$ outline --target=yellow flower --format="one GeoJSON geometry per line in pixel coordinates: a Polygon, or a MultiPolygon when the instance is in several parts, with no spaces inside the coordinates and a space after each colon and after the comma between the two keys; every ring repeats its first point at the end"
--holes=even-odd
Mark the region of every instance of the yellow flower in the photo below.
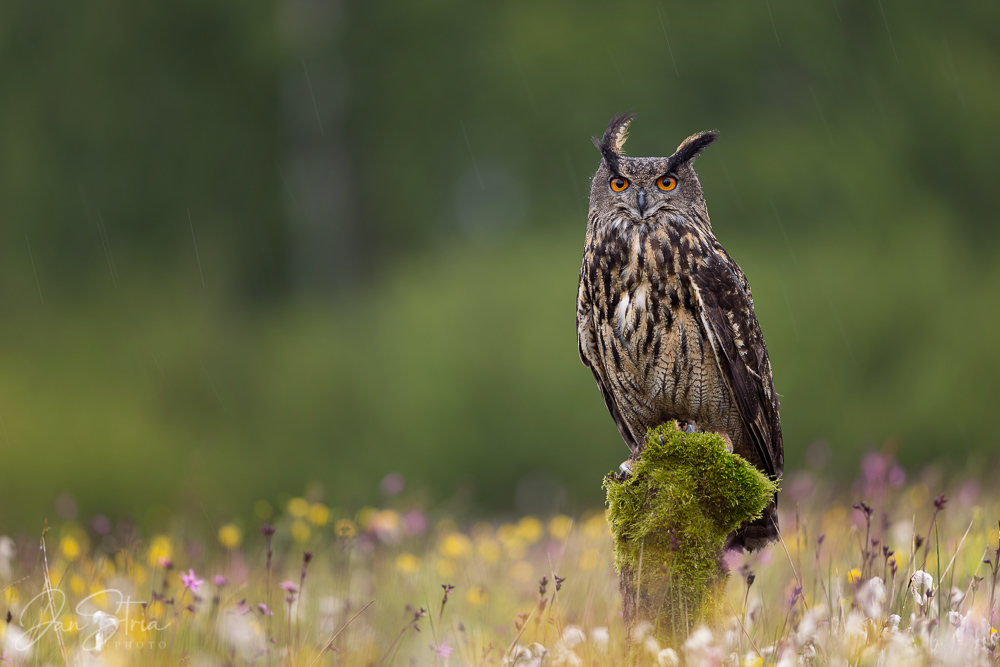
{"type": "Polygon", "coordinates": [[[564,515],[557,515],[550,520],[548,524],[548,530],[551,536],[558,540],[565,540],[569,534],[573,524],[573,520],[569,517],[564,515]]]}
{"type": "Polygon", "coordinates": [[[76,595],[82,595],[85,589],[85,580],[78,574],[72,574],[69,579],[69,585],[70,591],[76,595]]]}
{"type": "Polygon", "coordinates": [[[453,561],[445,559],[437,562],[437,572],[438,576],[444,579],[449,579],[453,577],[455,573],[455,565],[453,561]]]}
{"type": "Polygon", "coordinates": [[[464,558],[471,554],[471,542],[468,537],[461,533],[449,533],[440,539],[438,545],[438,549],[441,554],[449,558],[464,558]]]}
{"type": "Polygon", "coordinates": [[[538,519],[532,516],[526,516],[521,519],[517,526],[518,535],[526,542],[530,544],[537,542],[543,536],[543,525],[538,519]]]}
{"type": "Polygon", "coordinates": [[[509,576],[512,580],[524,583],[531,581],[533,579],[534,571],[532,565],[526,561],[517,561],[511,568],[509,572],[509,576]]]}
{"type": "Polygon", "coordinates": [[[595,548],[590,548],[583,553],[580,560],[580,568],[585,571],[590,571],[595,569],[599,562],[599,551],[595,548]]]}
{"type": "Polygon", "coordinates": [[[405,574],[412,574],[418,571],[420,567],[420,560],[411,553],[405,552],[398,555],[395,562],[395,566],[397,570],[405,574]]]}
{"type": "Polygon", "coordinates": [[[311,523],[317,526],[324,526],[329,522],[330,516],[330,509],[321,503],[314,503],[309,507],[308,514],[308,518],[311,523]]]}
{"type": "Polygon", "coordinates": [[[307,500],[301,497],[297,497],[291,499],[288,503],[287,508],[288,512],[294,517],[300,518],[306,516],[309,510],[309,504],[307,500]]]}
{"type": "Polygon", "coordinates": [[[519,539],[517,528],[513,525],[508,523],[504,523],[497,530],[497,536],[502,542],[506,542],[510,540],[519,539]]]}
{"type": "Polygon", "coordinates": [[[501,550],[500,543],[492,539],[481,539],[477,544],[477,555],[483,560],[489,563],[493,563],[497,561],[501,554],[501,550]]]}
{"type": "Polygon", "coordinates": [[[291,526],[291,535],[296,542],[303,543],[308,542],[311,536],[311,531],[308,524],[304,521],[300,519],[296,519],[291,526]]]}
{"type": "Polygon", "coordinates": [[[862,574],[859,568],[852,568],[848,573],[848,579],[850,583],[856,583],[860,581],[862,574]]]}
{"type": "Polygon", "coordinates": [[[230,523],[221,527],[218,532],[218,542],[227,549],[235,549],[241,544],[242,538],[241,530],[234,524],[230,523]]]}
{"type": "Polygon", "coordinates": [[[527,546],[524,541],[519,538],[514,538],[504,542],[504,549],[507,557],[513,560],[517,560],[523,558],[525,555],[527,550],[527,546]]]}
{"type": "Polygon", "coordinates": [[[763,663],[763,660],[760,656],[753,652],[748,652],[745,657],[743,663],[743,667],[762,667],[763,663]]]}
{"type": "Polygon", "coordinates": [[[466,594],[466,600],[471,604],[475,606],[479,606],[485,603],[488,598],[488,592],[485,588],[478,586],[469,589],[466,594]]]}
{"type": "Polygon", "coordinates": [[[338,537],[348,539],[355,536],[357,532],[357,528],[354,522],[349,519],[344,518],[337,521],[335,525],[335,532],[338,537]]]}
{"type": "Polygon", "coordinates": [[[375,512],[370,518],[368,524],[368,529],[376,533],[380,537],[384,539],[394,538],[397,534],[402,525],[402,519],[397,511],[390,509],[375,512]]]}
{"type": "Polygon", "coordinates": [[[61,539],[59,547],[61,553],[66,560],[71,561],[75,561],[81,556],[82,550],[80,544],[75,537],[68,535],[61,539]]]}
{"type": "Polygon", "coordinates": [[[156,535],[151,542],[148,553],[148,564],[156,567],[162,559],[171,557],[172,553],[172,544],[169,538],[163,535],[156,535]]]}
{"type": "Polygon", "coordinates": [[[102,558],[95,564],[94,571],[95,576],[104,580],[112,578],[116,572],[114,564],[108,559],[102,558]]]}
{"type": "Polygon", "coordinates": [[[89,601],[99,608],[104,608],[108,605],[109,598],[106,587],[94,582],[89,586],[89,601]]]}
{"type": "Polygon", "coordinates": [[[132,566],[129,570],[132,582],[138,585],[142,585],[146,583],[148,579],[148,571],[144,566],[136,564],[132,566]]]}
{"type": "Polygon", "coordinates": [[[364,506],[355,514],[355,522],[359,525],[367,530],[372,517],[378,512],[375,508],[368,506],[364,506]]]}
{"type": "Polygon", "coordinates": [[[254,512],[258,518],[265,520],[271,518],[273,511],[271,504],[265,500],[258,500],[254,506],[254,512]]]}
{"type": "Polygon", "coordinates": [[[604,514],[595,514],[584,523],[583,528],[584,534],[589,541],[598,541],[605,535],[609,534],[608,525],[604,514]]]}
{"type": "Polygon", "coordinates": [[[67,614],[59,618],[60,625],[60,629],[63,634],[71,634],[79,630],[79,622],[71,615],[67,614]]]}

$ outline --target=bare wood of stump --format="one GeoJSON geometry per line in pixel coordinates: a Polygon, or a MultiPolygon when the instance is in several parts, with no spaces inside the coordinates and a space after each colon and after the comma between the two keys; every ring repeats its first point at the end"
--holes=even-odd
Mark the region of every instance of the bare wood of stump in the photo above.
{"type": "Polygon", "coordinates": [[[695,626],[704,623],[713,625],[720,619],[727,575],[722,559],[727,536],[745,521],[759,517],[777,489],[775,484],[741,457],[728,452],[720,435],[681,433],[673,422],[649,431],[644,450],[632,466],[632,473],[623,480],[611,474],[605,481],[609,511],[609,522],[615,545],[615,563],[620,575],[626,636],[630,643],[643,623],[662,645],[677,647],[695,626]]]}

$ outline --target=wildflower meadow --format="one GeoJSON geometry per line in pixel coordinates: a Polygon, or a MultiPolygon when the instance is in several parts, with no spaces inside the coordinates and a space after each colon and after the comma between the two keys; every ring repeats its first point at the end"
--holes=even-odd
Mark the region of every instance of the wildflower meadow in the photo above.
{"type": "MultiPolygon", "coordinates": [[[[606,518],[600,510],[571,515],[509,517],[495,521],[460,521],[390,497],[383,507],[331,508],[318,498],[292,497],[278,506],[264,499],[228,524],[207,528],[206,517],[172,517],[171,531],[149,533],[126,521],[114,524],[102,516],[58,520],[35,533],[0,537],[0,586],[3,590],[0,629],[0,665],[34,665],[626,665],[620,597],[606,518]]],[[[679,646],[659,646],[648,627],[635,628],[639,662],[651,665],[988,665],[998,660],[996,592],[1000,498],[971,481],[947,482],[931,470],[911,481],[890,456],[872,453],[850,492],[836,491],[808,472],[787,475],[779,507],[783,541],[752,555],[730,552],[725,621],[719,628],[699,627],[679,646]]]]}

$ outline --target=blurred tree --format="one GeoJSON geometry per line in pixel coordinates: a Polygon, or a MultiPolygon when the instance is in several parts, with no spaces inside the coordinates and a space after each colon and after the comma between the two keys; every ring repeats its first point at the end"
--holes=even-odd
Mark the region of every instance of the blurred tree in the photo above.
{"type": "Polygon", "coordinates": [[[72,290],[88,274],[112,271],[116,280],[131,280],[155,267],[161,272],[179,264],[195,268],[192,226],[200,243],[207,281],[248,288],[252,294],[282,289],[286,283],[286,230],[280,214],[280,184],[275,163],[279,153],[278,55],[272,2],[182,1],[166,4],[98,0],[95,4],[14,1],[4,5],[0,51],[5,66],[0,87],[0,194],[11,224],[4,230],[7,252],[21,254],[24,233],[29,232],[39,270],[58,278],[62,289],[72,290]]]}

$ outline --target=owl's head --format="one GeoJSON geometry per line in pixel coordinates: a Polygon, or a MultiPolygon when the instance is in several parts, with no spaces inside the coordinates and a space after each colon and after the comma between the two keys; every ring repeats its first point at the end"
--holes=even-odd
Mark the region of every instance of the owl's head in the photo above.
{"type": "Polygon", "coordinates": [[[693,167],[694,159],[719,136],[713,131],[702,132],[686,138],[670,157],[635,158],[624,156],[622,149],[634,114],[630,112],[612,117],[603,137],[593,137],[594,143],[603,157],[593,180],[590,199],[591,211],[607,224],[624,225],[631,223],[653,224],[667,216],[710,224],[701,186],[693,167]]]}

